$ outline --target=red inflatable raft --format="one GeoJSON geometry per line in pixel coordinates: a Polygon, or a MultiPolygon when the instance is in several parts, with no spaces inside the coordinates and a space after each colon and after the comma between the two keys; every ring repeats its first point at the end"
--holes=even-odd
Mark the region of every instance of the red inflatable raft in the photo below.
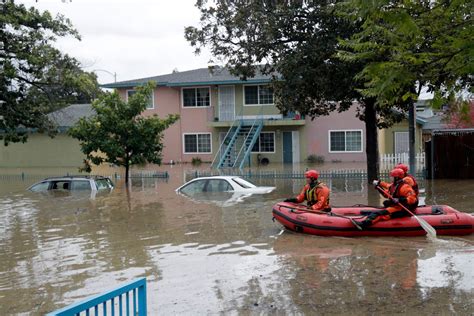
{"type": "MultiPolygon", "coordinates": [[[[413,216],[393,219],[386,221],[380,221],[373,225],[362,230],[358,229],[350,219],[360,221],[365,219],[366,215],[360,215],[372,211],[378,211],[382,209],[378,208],[357,205],[350,207],[333,207],[331,213],[315,213],[302,205],[284,202],[274,204],[272,212],[274,218],[289,230],[310,234],[324,236],[343,236],[347,237],[358,236],[421,236],[426,234],[426,231],[422,228],[417,220],[413,216]]],[[[421,206],[417,208],[415,214],[433,226],[438,235],[468,235],[474,233],[474,216],[470,214],[457,211],[449,206],[443,205],[437,205],[435,206],[421,206]]]]}

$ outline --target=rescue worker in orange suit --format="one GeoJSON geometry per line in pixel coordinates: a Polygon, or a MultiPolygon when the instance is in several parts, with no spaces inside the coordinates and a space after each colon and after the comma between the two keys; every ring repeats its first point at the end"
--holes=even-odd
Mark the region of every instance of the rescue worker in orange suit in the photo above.
{"type": "Polygon", "coordinates": [[[305,172],[305,178],[307,179],[307,183],[304,187],[299,195],[295,198],[289,198],[283,201],[285,202],[300,203],[306,200],[308,207],[314,210],[321,211],[330,212],[331,210],[329,203],[329,199],[330,191],[328,187],[323,183],[318,181],[319,173],[315,170],[309,170],[305,172]]]}
{"type": "Polygon", "coordinates": [[[417,196],[417,198],[419,194],[419,190],[417,182],[414,176],[408,173],[408,166],[404,164],[400,163],[395,166],[395,168],[397,168],[402,169],[404,172],[404,179],[403,177],[404,182],[410,185],[411,185],[417,196]]]}
{"type": "Polygon", "coordinates": [[[365,220],[357,222],[362,228],[367,227],[381,220],[389,220],[392,218],[397,218],[411,215],[407,211],[403,209],[402,205],[412,211],[416,209],[418,202],[417,196],[411,185],[404,182],[404,178],[405,174],[403,170],[395,167],[390,173],[390,176],[394,178],[392,183],[382,182],[378,180],[374,180],[374,184],[378,190],[382,190],[390,194],[393,198],[384,201],[385,210],[373,212],[369,213],[365,220]]]}

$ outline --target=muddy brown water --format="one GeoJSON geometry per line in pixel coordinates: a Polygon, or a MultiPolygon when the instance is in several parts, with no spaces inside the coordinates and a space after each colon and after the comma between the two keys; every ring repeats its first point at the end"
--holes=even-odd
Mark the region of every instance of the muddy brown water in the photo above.
{"type": "MultiPolygon", "coordinates": [[[[4,180],[0,182],[0,315],[41,315],[140,277],[147,277],[149,315],[187,314],[192,315],[236,314],[243,315],[289,314],[294,315],[378,315],[382,314],[455,315],[474,315],[474,236],[442,237],[436,242],[431,242],[424,237],[401,238],[387,237],[344,238],[311,236],[281,231],[281,226],[272,222],[271,209],[273,204],[297,193],[304,183],[304,179],[249,179],[257,184],[277,186],[271,194],[242,197],[231,195],[198,196],[193,199],[175,194],[174,189],[184,182],[185,169],[178,167],[170,168],[170,179],[134,179],[128,192],[121,181],[110,194],[84,195],[32,194],[23,190],[35,180],[4,180]]],[[[459,210],[474,213],[474,181],[437,180],[422,182],[427,204],[448,204],[459,210]]],[[[360,179],[324,179],[332,188],[332,205],[374,204],[380,201],[379,196],[360,179]]]]}

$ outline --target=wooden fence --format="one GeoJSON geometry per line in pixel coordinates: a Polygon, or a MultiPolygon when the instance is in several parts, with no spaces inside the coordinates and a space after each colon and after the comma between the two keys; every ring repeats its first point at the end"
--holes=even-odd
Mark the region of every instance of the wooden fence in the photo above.
{"type": "Polygon", "coordinates": [[[474,129],[454,129],[452,130],[436,130],[432,131],[432,136],[431,141],[425,143],[425,151],[429,154],[427,170],[428,171],[427,178],[438,179],[474,179],[474,129]]]}

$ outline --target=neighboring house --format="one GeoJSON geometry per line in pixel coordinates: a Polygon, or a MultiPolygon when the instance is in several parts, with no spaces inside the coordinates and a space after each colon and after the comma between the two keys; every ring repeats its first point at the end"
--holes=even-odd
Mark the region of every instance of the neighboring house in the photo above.
{"type": "Polygon", "coordinates": [[[193,158],[199,158],[203,161],[214,161],[213,166],[223,167],[249,165],[254,166],[266,158],[270,162],[296,163],[303,162],[310,154],[322,156],[328,161],[365,161],[364,137],[365,133],[364,123],[355,117],[355,108],[343,113],[336,113],[315,120],[305,119],[294,113],[284,117],[275,105],[270,76],[259,75],[244,81],[230,74],[226,68],[218,68],[211,72],[208,68],[193,70],[152,77],[106,84],[104,88],[115,88],[125,100],[134,92],[134,88],[152,80],[157,84],[148,106],[143,115],[147,116],[157,114],[161,117],[175,113],[180,115],[180,120],[167,129],[164,134],[163,162],[191,162],[193,158]]]}
{"type": "MultiPolygon", "coordinates": [[[[378,133],[379,153],[381,156],[387,154],[400,154],[409,152],[409,144],[408,119],[396,124],[391,127],[386,129],[380,129],[378,133]]],[[[422,139],[422,127],[425,121],[422,119],[418,118],[416,119],[415,136],[415,152],[419,153],[424,151],[424,147],[422,139]]]]}
{"type": "Polygon", "coordinates": [[[27,143],[11,143],[7,146],[3,146],[0,152],[0,167],[20,168],[25,167],[78,167],[82,166],[84,155],[80,150],[79,141],[67,135],[66,131],[78,121],[82,117],[88,117],[94,114],[90,104],[76,104],[54,112],[48,115],[58,126],[59,132],[53,139],[46,134],[36,133],[29,133],[27,143]]]}
{"type": "MultiPolygon", "coordinates": [[[[396,124],[389,128],[379,130],[378,138],[379,146],[379,154],[382,156],[388,154],[390,155],[395,154],[400,154],[404,153],[408,154],[409,150],[409,144],[408,119],[406,119],[401,122],[396,124]]],[[[427,100],[420,100],[415,104],[416,108],[415,141],[415,149],[416,153],[424,152],[424,144],[425,138],[424,133],[424,125],[431,121],[433,115],[432,111],[427,106],[427,100]]]]}

